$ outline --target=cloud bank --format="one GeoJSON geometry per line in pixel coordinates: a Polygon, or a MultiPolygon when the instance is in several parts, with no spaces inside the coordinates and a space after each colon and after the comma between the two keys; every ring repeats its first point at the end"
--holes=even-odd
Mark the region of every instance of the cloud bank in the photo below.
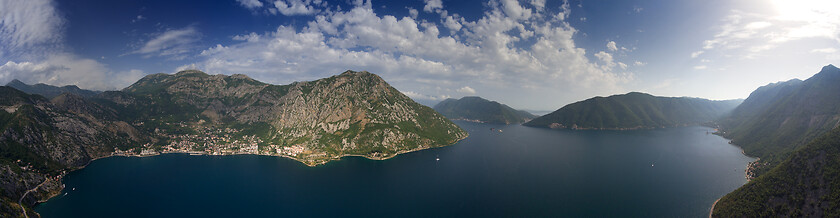
{"type": "MultiPolygon", "coordinates": [[[[332,75],[345,70],[365,70],[379,74],[405,93],[418,97],[460,95],[476,93],[474,87],[499,98],[516,102],[512,92],[562,98],[577,95],[609,94],[621,89],[621,85],[632,79],[631,73],[616,68],[617,63],[610,54],[603,51],[588,57],[584,49],[576,46],[574,35],[578,32],[565,20],[571,12],[567,3],[553,11],[545,8],[543,1],[531,1],[531,4],[522,5],[517,1],[491,1],[480,19],[470,21],[446,12],[442,1],[428,0],[424,8],[425,12],[441,13],[440,22],[414,19],[415,15],[403,17],[376,14],[369,3],[361,3],[349,10],[312,8],[319,11],[305,27],[279,26],[275,31],[234,36],[238,43],[226,45],[219,44],[200,53],[205,60],[190,65],[214,73],[245,73],[265,81],[282,84],[302,80],[310,80],[332,75]],[[441,34],[441,28],[452,31],[451,34],[441,34]],[[596,56],[601,62],[590,61],[596,56]]],[[[608,44],[610,51],[615,51],[615,42],[608,44]]],[[[548,109],[558,105],[543,105],[548,109]]],[[[626,69],[627,65],[622,63],[620,69],[626,69]]]]}

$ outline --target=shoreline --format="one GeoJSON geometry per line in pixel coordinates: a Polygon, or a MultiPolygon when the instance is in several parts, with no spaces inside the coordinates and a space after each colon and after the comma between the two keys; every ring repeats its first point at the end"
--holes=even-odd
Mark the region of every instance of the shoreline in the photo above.
{"type": "MultiPolygon", "coordinates": [[[[66,173],[61,176],[60,181],[61,187],[56,192],[45,199],[37,199],[35,204],[31,208],[33,212],[38,205],[46,202],[55,197],[59,196],[61,192],[65,189],[65,185],[63,182],[64,176],[68,175],[71,172],[83,169],[96,160],[113,157],[135,157],[139,158],[159,156],[165,154],[182,154],[206,156],[223,156],[248,155],[282,157],[291,159],[301,163],[309,167],[314,167],[338,160],[344,157],[356,156],[357,157],[363,157],[370,160],[385,160],[390,159],[402,154],[437,148],[448,147],[456,144],[470,135],[468,134],[463,137],[447,145],[437,147],[419,148],[397,152],[392,155],[381,157],[373,157],[357,154],[345,154],[322,161],[316,162],[306,162],[298,158],[281,154],[264,154],[242,153],[220,154],[212,154],[202,151],[186,151],[164,152],[157,152],[154,154],[149,155],[131,154],[115,154],[113,153],[93,158],[84,165],[76,168],[72,168],[66,173]]],[[[47,179],[36,187],[36,188],[50,180],[48,177],[47,179]]],[[[22,203],[20,206],[23,207],[22,203]]]]}
{"type": "Polygon", "coordinates": [[[712,205],[709,212],[709,218],[712,218],[712,215],[715,207],[718,202],[718,201],[723,197],[719,198],[716,200],[715,201],[712,205]]]}

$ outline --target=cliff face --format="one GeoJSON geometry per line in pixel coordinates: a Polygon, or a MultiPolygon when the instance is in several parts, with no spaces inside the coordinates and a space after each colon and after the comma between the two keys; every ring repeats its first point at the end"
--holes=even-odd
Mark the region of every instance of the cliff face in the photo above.
{"type": "Polygon", "coordinates": [[[149,75],[121,91],[104,92],[88,98],[66,92],[49,100],[39,95],[30,95],[9,87],[0,87],[0,163],[0,216],[10,216],[21,213],[17,200],[27,192],[23,203],[27,208],[60,190],[60,179],[65,171],[82,167],[94,159],[111,155],[141,155],[159,152],[199,152],[211,154],[227,154],[240,153],[288,156],[310,165],[322,164],[347,155],[357,155],[375,159],[383,159],[414,150],[450,145],[466,137],[467,133],[432,109],[418,104],[389,85],[379,76],[366,72],[347,71],[339,75],[319,80],[282,85],[273,85],[260,82],[243,75],[208,75],[199,71],[183,71],[173,75],[163,74],[149,75]]]}

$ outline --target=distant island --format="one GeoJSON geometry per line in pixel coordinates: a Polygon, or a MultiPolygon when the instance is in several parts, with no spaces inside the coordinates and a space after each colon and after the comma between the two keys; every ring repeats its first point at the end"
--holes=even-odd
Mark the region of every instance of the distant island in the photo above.
{"type": "Polygon", "coordinates": [[[491,101],[475,96],[469,96],[458,99],[449,98],[435,105],[434,109],[438,112],[447,117],[454,120],[463,120],[487,123],[514,124],[523,123],[537,117],[529,112],[514,109],[504,104],[499,103],[495,101],[491,101]]]}
{"type": "Polygon", "coordinates": [[[747,176],[752,181],[720,199],[713,208],[713,217],[758,217],[779,216],[802,217],[840,217],[840,167],[840,93],[840,69],[832,65],[828,65],[815,75],[805,81],[793,80],[771,84],[758,88],[739,106],[728,116],[718,121],[721,136],[732,139],[733,144],[740,146],[744,149],[745,154],[760,158],[748,167],[747,176]]]}
{"type": "Polygon", "coordinates": [[[706,99],[683,97],[660,97],[638,92],[631,92],[626,94],[606,97],[596,97],[567,105],[553,112],[529,121],[523,125],[535,127],[577,129],[623,130],[657,128],[696,124],[712,121],[721,117],[737,106],[742,100],[715,101],[706,99]]]}
{"type": "Polygon", "coordinates": [[[313,166],[346,156],[361,156],[372,159],[386,159],[402,153],[450,145],[467,137],[467,132],[430,108],[415,102],[391,86],[378,76],[367,72],[347,71],[339,75],[313,81],[281,85],[266,84],[243,75],[209,75],[200,71],[188,70],[173,74],[155,74],[147,76],[121,91],[109,91],[88,95],[71,87],[42,89],[43,84],[29,86],[18,81],[10,84],[38,94],[29,94],[8,86],[0,87],[0,124],[2,128],[0,160],[0,214],[20,214],[22,205],[31,213],[31,206],[61,191],[60,179],[69,171],[80,168],[95,159],[116,155],[129,156],[146,156],[164,153],[187,153],[212,155],[251,154],[285,156],[313,166]],[[71,90],[47,99],[37,90],[71,90]]]}

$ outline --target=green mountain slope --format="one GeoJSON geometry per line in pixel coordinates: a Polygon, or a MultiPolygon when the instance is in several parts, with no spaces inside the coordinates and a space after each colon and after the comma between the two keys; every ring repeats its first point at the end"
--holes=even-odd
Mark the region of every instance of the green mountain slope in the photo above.
{"type": "Polygon", "coordinates": [[[794,80],[771,84],[757,89],[738,107],[727,117],[718,121],[722,136],[732,139],[732,143],[742,147],[747,155],[758,157],[763,161],[757,166],[762,166],[766,164],[771,167],[761,167],[754,172],[758,175],[770,169],[776,164],[785,159],[787,155],[801,145],[823,134],[836,127],[840,121],[840,70],[831,64],[822,68],[820,72],[805,81],[794,80]]]}
{"type": "Polygon", "coordinates": [[[470,97],[464,97],[460,99],[447,99],[435,105],[434,109],[448,118],[458,120],[471,120],[490,123],[501,123],[505,124],[520,123],[526,122],[536,117],[528,112],[514,109],[506,105],[494,101],[490,101],[479,97],[472,96],[470,97]]]}
{"type": "Polygon", "coordinates": [[[523,125],[538,127],[583,129],[623,129],[656,128],[682,125],[697,124],[714,120],[722,116],[737,106],[740,100],[714,101],[705,99],[681,97],[659,97],[643,93],[633,92],[627,94],[604,97],[596,97],[567,105],[551,113],[534,119],[523,125]]]}
{"type": "Polygon", "coordinates": [[[758,177],[747,184],[721,198],[714,207],[713,217],[840,217],[840,128],[836,128],[796,150],[784,161],[764,175],[758,177]]]}

